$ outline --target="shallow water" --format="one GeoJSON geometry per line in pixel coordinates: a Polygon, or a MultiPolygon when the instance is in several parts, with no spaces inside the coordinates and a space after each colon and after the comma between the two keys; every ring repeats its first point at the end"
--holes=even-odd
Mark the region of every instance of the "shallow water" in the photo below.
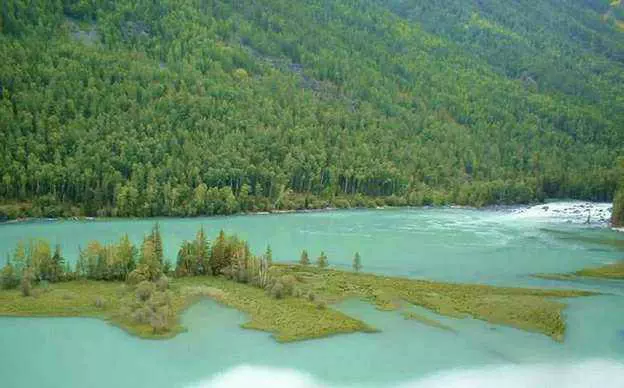
{"type": "MultiPolygon", "coordinates": [[[[67,318],[39,319],[0,318],[0,374],[7,387],[173,387],[219,381],[217,375],[240,365],[282,368],[308,373],[314,380],[333,385],[391,386],[452,369],[541,364],[573,364],[590,359],[605,359],[624,364],[624,282],[591,280],[578,283],[548,281],[530,278],[529,274],[537,272],[564,272],[611,262],[624,257],[619,243],[601,244],[601,240],[624,241],[624,235],[608,230],[534,220],[506,211],[482,211],[463,209],[349,211],[194,219],[160,219],[166,254],[172,260],[181,241],[192,237],[201,224],[210,236],[220,229],[237,233],[250,241],[252,247],[260,251],[270,243],[277,261],[296,261],[301,250],[307,248],[313,258],[325,249],[333,266],[348,267],[354,251],[360,251],[366,271],[449,281],[594,289],[611,295],[570,300],[566,312],[568,328],[565,344],[558,344],[543,336],[469,319],[458,320],[430,315],[455,329],[455,333],[425,326],[394,313],[379,312],[363,302],[351,301],[340,304],[339,308],[380,328],[383,333],[342,335],[326,339],[283,345],[275,343],[267,333],[242,330],[237,325],[245,321],[244,315],[208,301],[193,306],[183,317],[189,331],[167,341],[138,340],[98,320],[67,318]]],[[[154,220],[75,221],[39,222],[0,225],[0,254],[10,251],[19,238],[42,237],[62,244],[67,257],[74,261],[79,245],[86,245],[91,238],[111,242],[127,232],[137,243],[149,230],[154,220]]],[[[259,372],[279,379],[279,372],[251,369],[251,384],[260,382],[259,372]]],[[[283,386],[295,385],[305,377],[286,375],[283,386]]],[[[619,364],[609,366],[609,373],[620,373],[619,364]]]]}

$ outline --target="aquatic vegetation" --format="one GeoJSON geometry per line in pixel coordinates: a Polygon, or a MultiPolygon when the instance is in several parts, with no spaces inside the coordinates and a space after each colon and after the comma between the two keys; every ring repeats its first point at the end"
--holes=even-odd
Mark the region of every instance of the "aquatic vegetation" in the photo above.
{"type": "Polygon", "coordinates": [[[462,318],[468,316],[492,323],[509,326],[528,331],[545,334],[557,341],[562,341],[565,333],[565,324],[562,312],[566,304],[556,299],[594,295],[590,292],[575,290],[556,290],[498,287],[483,285],[444,283],[360,273],[356,273],[333,270],[322,270],[310,267],[277,265],[276,272],[292,274],[298,281],[297,287],[314,293],[317,297],[333,303],[351,297],[358,297],[369,301],[382,310],[398,310],[403,302],[423,307],[440,315],[456,318],[462,318]]]}
{"type": "Polygon", "coordinates": [[[576,278],[578,277],[573,274],[559,274],[553,273],[555,274],[543,273],[539,273],[531,275],[532,277],[547,280],[558,280],[562,281],[573,280],[578,279],[576,278]]]}
{"type": "Polygon", "coordinates": [[[619,262],[606,265],[596,268],[586,268],[576,272],[575,274],[579,276],[592,277],[604,278],[611,279],[624,279],[624,260],[619,262]]]}
{"type": "Polygon", "coordinates": [[[182,312],[199,298],[206,297],[212,298],[227,306],[235,308],[247,314],[251,320],[242,327],[271,332],[277,341],[286,342],[323,337],[335,334],[359,331],[374,332],[374,328],[361,321],[330,308],[319,309],[317,304],[305,298],[288,297],[276,300],[259,288],[218,277],[188,277],[171,280],[170,292],[160,292],[148,283],[143,283],[138,287],[129,287],[122,283],[85,280],[55,284],[51,291],[37,294],[31,297],[23,297],[18,290],[8,290],[0,292],[0,316],[19,316],[90,317],[103,319],[138,337],[156,339],[173,337],[184,330],[179,319],[182,312]]]}
{"type": "Polygon", "coordinates": [[[455,332],[455,330],[449,326],[445,325],[438,321],[430,318],[424,315],[417,313],[413,311],[404,311],[401,313],[405,319],[416,321],[420,323],[424,324],[428,326],[437,328],[448,331],[455,332]]]}
{"type": "Polygon", "coordinates": [[[555,274],[535,274],[534,277],[550,280],[577,280],[583,277],[610,279],[624,279],[624,261],[620,261],[615,263],[605,265],[600,267],[586,268],[582,269],[573,273],[555,274]]]}

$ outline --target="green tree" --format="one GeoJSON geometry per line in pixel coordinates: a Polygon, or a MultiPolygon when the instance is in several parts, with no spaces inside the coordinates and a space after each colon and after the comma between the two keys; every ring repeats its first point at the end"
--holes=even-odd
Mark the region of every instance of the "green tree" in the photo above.
{"type": "Polygon", "coordinates": [[[229,256],[228,247],[228,243],[225,234],[223,230],[221,230],[217,238],[212,246],[210,259],[209,264],[210,262],[211,272],[215,275],[219,275],[223,269],[227,268],[231,265],[231,261],[229,256]]]}
{"type": "Polygon", "coordinates": [[[620,227],[624,226],[624,188],[622,188],[616,193],[613,204],[612,217],[612,225],[616,227],[620,227]]]}
{"type": "Polygon", "coordinates": [[[33,272],[30,268],[29,268],[24,271],[20,281],[20,288],[21,292],[24,297],[27,297],[32,295],[33,285],[34,280],[35,282],[35,276],[33,272]]]}
{"type": "Polygon", "coordinates": [[[325,268],[329,265],[328,260],[328,258],[324,252],[322,251],[320,255],[317,259],[317,266],[320,268],[325,268]]]}
{"type": "Polygon", "coordinates": [[[203,275],[211,273],[210,260],[210,245],[207,238],[203,227],[201,227],[196,236],[194,246],[193,253],[195,257],[195,264],[193,272],[194,275],[203,275]]]}
{"type": "Polygon", "coordinates": [[[57,282],[65,279],[65,260],[61,252],[61,248],[58,243],[55,247],[54,253],[51,259],[52,263],[51,264],[51,268],[50,275],[48,280],[52,282],[57,282]]]}
{"type": "Polygon", "coordinates": [[[154,225],[150,235],[150,239],[152,240],[154,251],[154,257],[157,262],[162,266],[164,261],[163,248],[163,244],[160,230],[160,226],[157,221],[154,225]]]}
{"type": "Polygon", "coordinates": [[[356,252],[353,259],[353,263],[352,265],[355,272],[360,272],[362,268],[361,256],[360,256],[359,252],[356,252]]]}
{"type": "Polygon", "coordinates": [[[0,288],[5,289],[13,289],[17,287],[20,283],[20,279],[18,277],[14,267],[9,259],[5,265],[2,269],[0,273],[0,288]]]}
{"type": "Polygon", "coordinates": [[[304,249],[301,254],[299,262],[300,265],[302,265],[306,266],[310,264],[309,256],[307,250],[304,249]]]}
{"type": "Polygon", "coordinates": [[[195,269],[196,261],[194,257],[195,256],[194,252],[195,246],[194,244],[188,241],[184,241],[178,252],[176,266],[176,276],[180,277],[187,276],[191,276],[195,275],[195,269]]]}

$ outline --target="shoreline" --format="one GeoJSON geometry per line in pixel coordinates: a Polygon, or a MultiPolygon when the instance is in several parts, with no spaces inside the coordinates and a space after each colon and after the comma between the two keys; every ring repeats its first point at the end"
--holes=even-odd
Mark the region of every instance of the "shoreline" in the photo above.
{"type": "MultiPolygon", "coordinates": [[[[341,211],[391,210],[417,210],[440,209],[461,209],[465,210],[507,212],[515,215],[520,219],[533,219],[523,215],[537,207],[546,208],[555,204],[567,205],[572,212],[567,215],[574,218],[579,212],[573,207],[577,206],[608,205],[608,203],[583,201],[579,200],[550,200],[540,203],[505,205],[491,205],[480,207],[449,204],[445,205],[401,206],[395,206],[347,207],[343,208],[335,207],[329,207],[309,209],[288,209],[267,211],[241,212],[224,215],[169,216],[126,217],[108,216],[103,217],[89,216],[55,217],[29,217],[0,221],[0,226],[34,222],[82,221],[142,220],[179,219],[217,218],[251,216],[263,216],[287,214],[303,214],[326,213],[341,211]]],[[[592,222],[588,224],[579,220],[575,222],[568,218],[536,216],[532,218],[541,221],[550,221],[554,223],[579,224],[595,227],[606,228],[618,232],[624,232],[624,227],[613,227],[609,221],[592,222]]]]}

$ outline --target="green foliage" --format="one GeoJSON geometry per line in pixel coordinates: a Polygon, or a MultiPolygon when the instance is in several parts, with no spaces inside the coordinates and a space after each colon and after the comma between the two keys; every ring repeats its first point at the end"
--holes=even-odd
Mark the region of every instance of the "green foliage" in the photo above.
{"type": "Polygon", "coordinates": [[[20,288],[22,295],[22,296],[27,297],[32,295],[33,289],[33,283],[35,279],[35,276],[32,270],[33,269],[27,268],[23,273],[20,282],[20,288]]]}
{"type": "MultiPolygon", "coordinates": [[[[534,201],[554,196],[610,201],[618,179],[612,167],[624,144],[622,97],[624,44],[617,26],[622,22],[621,9],[603,2],[573,1],[564,6],[545,0],[508,2],[451,0],[443,3],[369,0],[364,2],[263,0],[234,3],[222,0],[118,1],[28,1],[3,1],[0,29],[0,188],[0,219],[28,216],[192,216],[254,211],[358,206],[468,204],[476,206],[534,201]]],[[[154,235],[155,261],[164,262],[158,238],[154,235]]]]}
{"type": "Polygon", "coordinates": [[[325,268],[329,265],[328,260],[328,258],[324,252],[322,251],[320,255],[317,259],[317,266],[320,268],[325,268]]]}
{"type": "Polygon", "coordinates": [[[272,297],[276,299],[280,299],[284,297],[285,295],[284,285],[279,281],[278,281],[273,284],[273,285],[270,290],[270,293],[272,297]]]}
{"type": "Polygon", "coordinates": [[[20,284],[20,280],[13,266],[9,260],[5,265],[0,272],[0,289],[14,289],[20,284]]]}
{"type": "Polygon", "coordinates": [[[138,301],[144,302],[151,298],[152,295],[155,291],[156,287],[154,283],[149,281],[143,281],[137,285],[136,290],[136,296],[138,301]]]}
{"type": "Polygon", "coordinates": [[[616,227],[620,227],[624,226],[624,186],[616,193],[613,204],[612,219],[612,225],[616,227]]]}
{"type": "Polygon", "coordinates": [[[272,265],[273,259],[272,251],[270,245],[268,245],[265,252],[264,257],[269,266],[272,265]]]}
{"type": "Polygon", "coordinates": [[[179,251],[175,270],[176,276],[192,276],[208,274],[212,274],[212,268],[210,264],[210,255],[211,257],[210,245],[205,234],[203,227],[198,232],[195,240],[191,242],[184,241],[179,251]]]}
{"type": "Polygon", "coordinates": [[[130,241],[128,236],[124,235],[117,244],[103,245],[97,241],[91,241],[84,250],[80,249],[78,261],[76,264],[76,273],[78,277],[95,280],[112,280],[125,281],[131,272],[135,269],[136,263],[137,250],[130,241]]]}
{"type": "Polygon", "coordinates": [[[221,230],[217,238],[213,244],[211,251],[210,260],[210,265],[212,273],[216,275],[220,274],[224,270],[232,265],[231,258],[228,240],[225,235],[225,231],[221,230]]]}
{"type": "Polygon", "coordinates": [[[353,264],[352,264],[354,272],[360,272],[362,268],[361,257],[359,253],[360,252],[356,252],[353,259],[353,264]]]}
{"type": "Polygon", "coordinates": [[[309,265],[310,263],[309,256],[307,250],[304,249],[301,254],[299,262],[300,265],[309,265]]]}

